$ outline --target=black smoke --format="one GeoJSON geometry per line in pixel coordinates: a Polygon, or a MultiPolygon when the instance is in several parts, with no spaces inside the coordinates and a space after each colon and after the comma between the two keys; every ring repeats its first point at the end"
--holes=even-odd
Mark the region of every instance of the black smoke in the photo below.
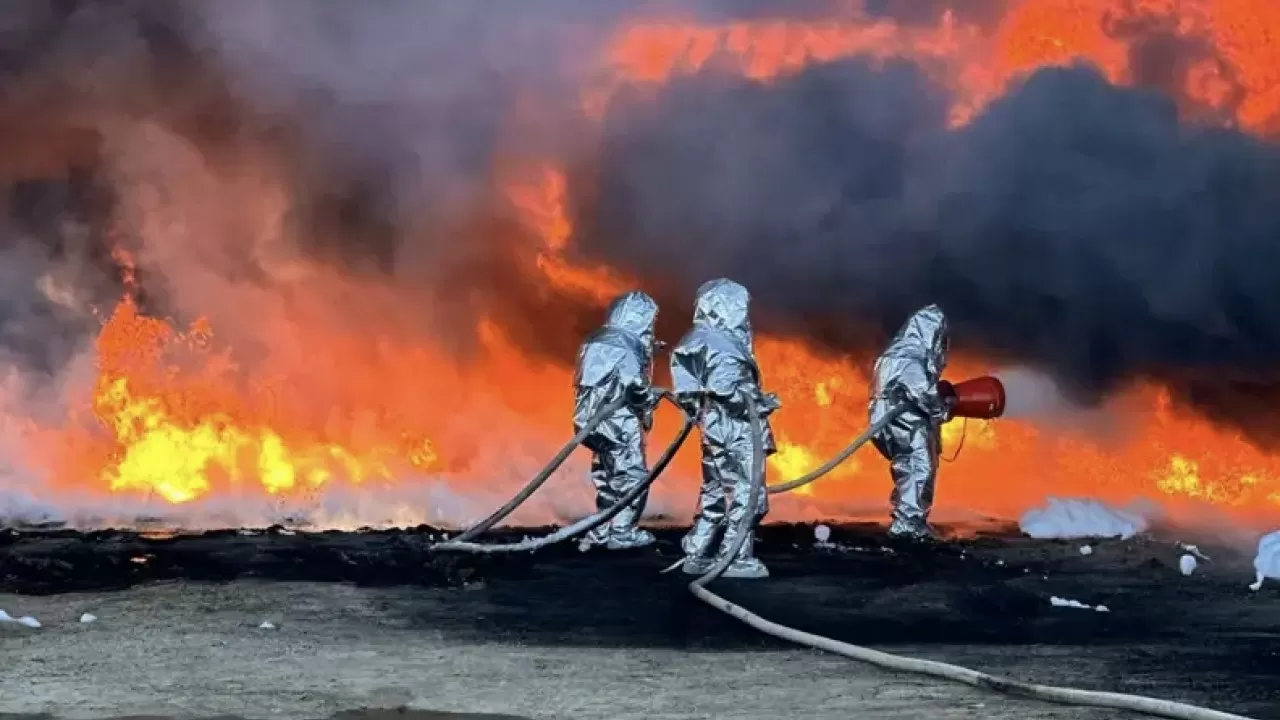
{"type": "Polygon", "coordinates": [[[720,274],[743,280],[757,298],[761,327],[812,339],[866,357],[914,308],[937,301],[952,318],[955,346],[1049,370],[1082,401],[1093,401],[1136,380],[1166,383],[1177,398],[1265,442],[1280,437],[1273,422],[1280,416],[1280,289],[1272,269],[1280,265],[1280,148],[1236,131],[1190,127],[1166,93],[1112,86],[1091,68],[1042,69],[959,130],[947,128],[948,94],[911,64],[852,60],[820,66],[769,85],[711,73],[672,84],[654,101],[620,99],[609,116],[593,202],[579,208],[584,252],[652,275],[681,274],[686,288],[720,274]]]}
{"type": "MultiPolygon", "coordinates": [[[[600,139],[579,113],[580,93],[604,44],[623,24],[645,16],[715,21],[826,17],[843,3],[704,0],[496,4],[459,0],[311,0],[179,2],[61,0],[0,4],[0,194],[7,198],[0,235],[8,281],[0,298],[0,342],[48,367],[86,333],[36,284],[74,258],[78,280],[104,303],[120,290],[110,254],[110,127],[121,120],[154,124],[213,166],[252,152],[266,153],[289,170],[293,233],[309,256],[400,289],[406,306],[454,319],[445,331],[464,337],[482,316],[499,320],[531,351],[563,363],[602,313],[597,304],[551,288],[534,271],[528,241],[496,187],[498,170],[512,157],[552,157],[573,169],[574,252],[638,275],[663,303],[663,334],[678,337],[696,284],[717,274],[739,278],[753,289],[762,327],[869,358],[907,313],[926,302],[940,302],[953,318],[957,345],[1003,361],[1029,363],[1051,372],[1085,402],[1145,378],[1168,384],[1179,399],[1266,442],[1280,393],[1280,297],[1272,278],[1280,219],[1280,160],[1272,143],[1222,128],[1224,119],[1175,95],[1193,64],[1216,58],[1212,47],[1154,20],[1134,18],[1106,29],[1130,45],[1137,89],[1113,87],[1088,68],[1041,70],[960,130],[947,126],[951,95],[909,61],[840,60],[764,84],[713,70],[675,80],[656,94],[623,90],[612,98],[600,139]]],[[[867,0],[866,13],[904,23],[935,25],[944,14],[991,27],[1006,3],[867,0]]],[[[145,277],[157,313],[168,313],[165,286],[182,291],[182,278],[145,277]]],[[[254,282],[250,258],[232,258],[227,283],[254,282]]]]}

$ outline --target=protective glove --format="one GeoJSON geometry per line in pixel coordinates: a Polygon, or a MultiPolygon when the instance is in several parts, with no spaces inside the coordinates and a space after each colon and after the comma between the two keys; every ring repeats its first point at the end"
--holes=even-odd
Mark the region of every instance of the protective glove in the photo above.
{"type": "Polygon", "coordinates": [[[651,408],[653,404],[652,399],[652,389],[642,385],[634,384],[626,386],[625,397],[625,403],[638,412],[651,408]]]}
{"type": "Polygon", "coordinates": [[[939,426],[948,422],[952,419],[955,407],[959,401],[951,383],[945,380],[938,382],[938,394],[942,406],[943,412],[942,416],[938,422],[939,426]]]}
{"type": "Polygon", "coordinates": [[[761,394],[757,402],[761,417],[768,417],[774,412],[782,407],[781,401],[777,394],[772,392],[761,394]]]}

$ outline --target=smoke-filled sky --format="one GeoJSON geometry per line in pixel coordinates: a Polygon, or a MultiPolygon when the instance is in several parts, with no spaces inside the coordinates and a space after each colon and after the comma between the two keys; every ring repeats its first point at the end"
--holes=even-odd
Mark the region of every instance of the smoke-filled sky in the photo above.
{"type": "MultiPolygon", "coordinates": [[[[680,334],[696,284],[723,273],[744,282],[754,293],[759,326],[865,356],[915,307],[937,301],[952,317],[956,347],[1040,367],[1088,401],[1137,379],[1166,382],[1178,398],[1267,442],[1280,396],[1280,290],[1272,277],[1280,225],[1280,154],[1265,140],[1226,127],[1221,116],[1174,96],[1188,67],[1214,49],[1156,23],[1120,22],[1108,31],[1129,39],[1135,87],[1114,87],[1090,67],[1039,70],[959,128],[948,122],[952,92],[913,60],[840,59],[765,83],[709,67],[648,92],[621,88],[609,98],[599,132],[588,132],[578,92],[590,82],[602,43],[625,21],[675,12],[698,19],[822,17],[829,2],[590,2],[484,3],[460,0],[135,2],[12,2],[0,9],[0,169],[9,185],[0,340],[31,365],[51,371],[92,328],[66,293],[108,304],[120,285],[108,251],[117,241],[132,249],[151,309],[185,318],[208,313],[226,338],[255,342],[254,311],[264,294],[280,294],[281,253],[322,259],[350,277],[377,281],[412,327],[466,349],[477,317],[496,317],[531,351],[564,362],[599,316],[599,307],[548,287],[530,272],[511,218],[495,195],[496,169],[511,161],[552,157],[567,165],[575,228],[569,250],[638,277],[663,300],[662,331],[672,340],[680,334]],[[287,228],[292,244],[282,251],[257,237],[262,216],[287,228]],[[156,212],[178,204],[201,212],[156,212]]],[[[906,23],[935,24],[949,2],[878,0],[865,9],[906,23]]],[[[355,323],[388,305],[315,285],[314,299],[355,323]]],[[[963,3],[958,19],[990,24],[1009,2],[963,3]]]]}
{"type": "Polygon", "coordinates": [[[1280,253],[1280,154],[1273,145],[1234,131],[1198,129],[1179,124],[1175,104],[1155,90],[1114,88],[1089,68],[1043,69],[964,128],[947,130],[945,95],[908,62],[882,65],[852,60],[818,67],[768,87],[711,74],[671,84],[648,113],[620,107],[607,126],[598,201],[582,209],[584,244],[604,258],[654,274],[686,273],[686,283],[724,273],[744,281],[770,313],[773,330],[820,331],[820,340],[840,348],[865,348],[912,309],[936,301],[950,314],[956,345],[1045,366],[1082,393],[1105,391],[1136,377],[1165,380],[1181,397],[1234,422],[1266,421],[1279,398],[1280,287],[1272,278],[1280,253]]]}

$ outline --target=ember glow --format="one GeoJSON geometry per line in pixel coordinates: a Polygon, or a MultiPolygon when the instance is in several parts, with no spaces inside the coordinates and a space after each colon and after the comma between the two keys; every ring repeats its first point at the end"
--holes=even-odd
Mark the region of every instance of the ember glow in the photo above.
{"type": "MultiPolygon", "coordinates": [[[[118,219],[138,247],[113,247],[125,290],[114,307],[96,308],[102,327],[91,350],[91,381],[67,386],[63,417],[9,417],[12,465],[40,479],[21,486],[55,509],[61,498],[135,500],[153,512],[212,499],[267,498],[306,509],[334,488],[393,494],[408,484],[442,485],[458,496],[502,494],[522,483],[570,432],[572,355],[548,358],[525,349],[518,321],[485,312],[472,319],[474,347],[448,348],[439,316],[425,321],[419,309],[439,300],[297,256],[285,218],[293,210],[271,156],[239,156],[222,166],[183,160],[149,185],[134,171],[149,160],[126,160],[117,180],[128,210],[118,219]],[[175,283],[183,320],[148,315],[142,276],[149,272],[175,283]],[[227,247],[248,251],[267,280],[218,293],[227,247]]],[[[476,224],[468,241],[511,247],[520,281],[544,288],[547,295],[598,308],[635,282],[626,272],[574,255],[572,209],[577,172],[592,156],[593,133],[614,93],[652,90],[679,77],[713,69],[767,83],[815,65],[857,56],[914,61],[953,92],[952,123],[963,126],[1025,75],[1045,66],[1091,63],[1116,85],[1152,85],[1174,97],[1189,121],[1219,123],[1266,136],[1280,131],[1280,9],[1270,0],[1025,0],[1010,2],[1003,15],[978,21],[947,11],[933,24],[911,24],[865,12],[857,2],[835,3],[829,18],[705,21],[679,15],[625,18],[601,41],[577,84],[577,107],[561,109],[583,129],[570,148],[496,160],[486,209],[506,222],[476,224]],[[1154,27],[1163,38],[1202,45],[1195,59],[1153,80],[1139,59],[1154,27]]],[[[1119,429],[1113,436],[1022,420],[952,422],[944,430],[945,457],[938,492],[938,506],[1008,518],[1051,495],[1079,495],[1117,503],[1152,499],[1174,514],[1210,505],[1242,523],[1280,518],[1280,457],[1173,405],[1163,387],[1138,385],[1108,402],[1119,429]]],[[[771,459],[772,482],[804,474],[844,446],[866,423],[868,357],[832,357],[798,339],[760,336],[756,344],[766,383],[785,403],[774,419],[781,451],[771,459]]],[[[889,489],[885,463],[869,448],[823,481],[778,501],[774,518],[793,519],[881,514],[889,489]]],[[[690,505],[697,472],[696,443],[691,443],[656,493],[655,504],[681,519],[690,505]]],[[[567,495],[586,502],[581,457],[557,481],[567,495]]],[[[954,378],[995,370],[979,357],[963,357],[947,373],[954,378]]],[[[678,424],[665,408],[649,444],[655,453],[678,424]]],[[[423,507],[393,512],[398,519],[438,521],[438,508],[423,507]]],[[[359,513],[358,522],[383,522],[376,510],[359,513]]],[[[569,318],[541,317],[540,327],[569,318]]],[[[126,159],[144,151],[131,144],[126,159]]]]}

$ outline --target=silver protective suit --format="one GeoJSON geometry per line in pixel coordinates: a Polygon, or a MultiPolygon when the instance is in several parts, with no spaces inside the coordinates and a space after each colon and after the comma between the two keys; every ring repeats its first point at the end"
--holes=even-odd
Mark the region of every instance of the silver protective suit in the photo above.
{"type": "Polygon", "coordinates": [[[870,422],[876,422],[901,401],[909,407],[873,439],[875,446],[890,463],[894,486],[891,496],[892,512],[891,535],[919,538],[931,536],[928,519],[933,502],[941,442],[941,425],[949,419],[949,409],[938,391],[938,383],[947,361],[948,329],[944,313],[935,305],[930,305],[918,311],[908,319],[876,362],[869,410],[870,422]]]}
{"type": "MultiPolygon", "coordinates": [[[[760,372],[754,354],[752,333],[748,313],[750,297],[746,288],[725,278],[706,282],[697,292],[692,328],[671,352],[672,387],[678,401],[690,412],[698,413],[702,456],[702,481],[695,523],[681,543],[685,552],[685,571],[696,574],[708,568],[734,542],[734,534],[747,512],[749,492],[755,473],[748,400],[754,401],[761,416],[766,456],[777,450],[767,416],[780,406],[776,396],[762,393],[760,372]]],[[[753,555],[754,528],[768,511],[767,495],[762,492],[748,530],[751,534],[725,574],[730,577],[764,577],[769,573],[753,555]]]]}
{"type": "MultiPolygon", "coordinates": [[[[654,330],[658,307],[655,301],[645,293],[636,291],[617,297],[608,307],[605,324],[586,339],[579,350],[575,379],[574,433],[580,432],[603,407],[622,397],[626,404],[611,413],[584,439],[583,444],[594,453],[589,476],[595,488],[597,510],[606,510],[647,476],[646,433],[651,428],[653,412],[659,398],[652,385],[654,330]]],[[[597,528],[586,538],[586,543],[618,549],[645,546],[655,541],[653,535],[636,527],[648,498],[646,492],[608,523],[597,528]]]]}

